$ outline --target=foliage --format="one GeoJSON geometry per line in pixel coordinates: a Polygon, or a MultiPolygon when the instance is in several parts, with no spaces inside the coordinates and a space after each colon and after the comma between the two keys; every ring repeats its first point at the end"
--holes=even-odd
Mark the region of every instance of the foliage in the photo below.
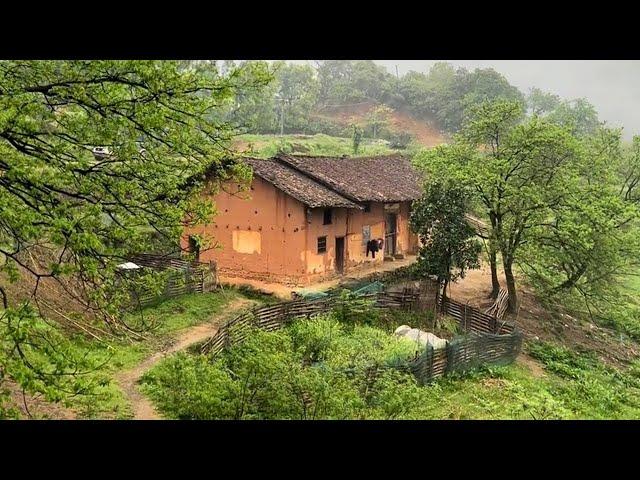
{"type": "Polygon", "coordinates": [[[553,294],[576,290],[589,305],[613,295],[620,285],[620,279],[637,271],[640,242],[638,238],[637,223],[640,213],[636,203],[620,194],[619,170],[624,169],[628,161],[620,152],[620,131],[601,129],[595,134],[583,139],[581,146],[582,163],[578,178],[573,185],[565,185],[565,189],[571,192],[561,203],[554,207],[546,223],[531,230],[535,241],[525,246],[521,263],[530,281],[540,290],[548,294],[553,294]]]}
{"type": "Polygon", "coordinates": [[[527,97],[527,105],[533,115],[541,115],[555,110],[560,105],[560,97],[554,94],[546,92],[534,87],[530,89],[529,95],[527,97]]]}
{"type": "Polygon", "coordinates": [[[242,68],[238,68],[232,61],[226,67],[228,71],[224,78],[232,78],[236,76],[235,80],[241,87],[236,90],[232,98],[226,102],[225,108],[221,111],[222,118],[228,121],[242,133],[252,131],[274,133],[279,131],[279,107],[276,101],[276,94],[278,90],[278,85],[274,80],[275,76],[274,67],[269,65],[266,61],[241,62],[242,68]]]}
{"type": "Polygon", "coordinates": [[[19,309],[10,309],[0,314],[0,390],[0,419],[17,415],[11,407],[3,407],[9,392],[3,390],[4,380],[11,380],[19,385],[22,390],[29,393],[39,393],[49,402],[64,402],[68,405],[71,398],[80,395],[91,395],[103,383],[90,375],[108,360],[108,356],[97,358],[87,349],[78,349],[57,327],[47,324],[29,305],[24,305],[19,309]]]}
{"type": "Polygon", "coordinates": [[[352,61],[348,60],[327,60],[319,63],[317,69],[318,79],[320,86],[320,94],[319,99],[322,104],[341,104],[375,100],[383,102],[390,96],[394,89],[395,79],[384,67],[377,65],[371,60],[352,61]]]}
{"type": "Polygon", "coordinates": [[[274,85],[278,88],[277,93],[284,105],[284,131],[305,133],[309,125],[308,117],[318,101],[319,85],[315,77],[315,71],[310,65],[303,65],[287,64],[283,62],[277,62],[274,66],[275,72],[275,80],[274,85]]]}
{"type": "Polygon", "coordinates": [[[460,128],[469,108],[486,100],[507,99],[524,103],[524,96],[501,75],[491,69],[478,69],[471,71],[461,68],[457,69],[445,62],[435,63],[427,75],[416,72],[410,72],[399,78],[371,60],[358,61],[346,60],[317,61],[315,71],[310,65],[299,65],[276,62],[270,68],[265,61],[244,62],[243,65],[252,65],[271,76],[271,83],[265,88],[248,90],[238,97],[232,118],[250,132],[261,133],[277,133],[280,129],[280,121],[283,120],[283,131],[293,133],[322,133],[340,136],[337,126],[326,122],[319,122],[311,116],[313,110],[327,106],[348,106],[363,103],[374,103],[380,111],[372,113],[366,133],[375,139],[384,125],[384,110],[390,107],[408,110],[422,119],[429,120],[435,119],[445,131],[454,132],[460,128]]]}
{"type": "Polygon", "coordinates": [[[375,107],[368,113],[366,118],[367,126],[371,128],[372,134],[372,138],[376,139],[381,129],[385,127],[389,122],[389,118],[392,112],[390,108],[384,105],[380,105],[375,107]]]}
{"type": "Polygon", "coordinates": [[[592,418],[614,418],[619,415],[626,416],[629,408],[638,409],[640,405],[640,398],[638,394],[640,387],[640,377],[636,366],[624,372],[606,366],[597,360],[594,355],[587,352],[576,352],[561,346],[544,342],[535,342],[528,346],[531,355],[544,363],[546,369],[571,382],[560,383],[552,390],[558,397],[563,399],[566,406],[580,417],[588,415],[592,418]]]}
{"type": "Polygon", "coordinates": [[[597,112],[594,106],[589,103],[586,99],[576,99],[567,101],[561,101],[555,109],[550,112],[547,116],[548,120],[566,127],[575,135],[580,136],[591,135],[595,133],[600,125],[597,112]]]}
{"type": "Polygon", "coordinates": [[[467,223],[466,214],[469,194],[464,187],[458,187],[453,184],[448,185],[435,180],[427,183],[422,197],[413,203],[410,221],[412,230],[418,233],[421,243],[418,261],[418,268],[422,269],[425,275],[435,275],[443,287],[444,294],[449,283],[465,276],[467,269],[479,268],[478,256],[481,250],[481,245],[475,238],[475,230],[467,223]]]}
{"type": "Polygon", "coordinates": [[[354,155],[357,155],[359,153],[359,149],[362,139],[363,133],[361,128],[357,125],[353,124],[352,127],[353,132],[352,135],[352,150],[354,155]]]}
{"type": "Polygon", "coordinates": [[[637,216],[636,207],[620,199],[616,187],[616,173],[622,160],[619,154],[619,132],[601,129],[598,134],[587,137],[576,137],[566,128],[536,116],[524,119],[522,107],[519,103],[500,101],[492,103],[484,103],[472,109],[472,115],[452,145],[441,146],[419,155],[416,163],[433,177],[470,186],[490,225],[489,243],[501,256],[508,288],[510,309],[515,310],[517,302],[513,265],[519,259],[532,280],[539,285],[547,281],[550,291],[580,288],[587,294],[586,284],[594,287],[619,272],[630,252],[635,252],[637,243],[630,225],[637,216]]]}
{"type": "Polygon", "coordinates": [[[419,389],[410,375],[394,369],[380,369],[376,377],[368,367],[376,362],[391,363],[415,354],[415,344],[395,338],[378,329],[358,325],[348,331],[336,320],[326,319],[297,322],[283,331],[271,332],[255,331],[243,344],[234,347],[212,362],[204,357],[177,356],[164,362],[144,378],[145,389],[158,403],[161,409],[173,418],[206,419],[295,419],[398,418],[415,403],[419,395],[419,389]]]}
{"type": "Polygon", "coordinates": [[[516,87],[511,86],[503,76],[491,69],[476,69],[471,72],[463,68],[456,69],[450,64],[443,62],[437,62],[431,68],[427,75],[415,72],[410,72],[401,79],[399,89],[406,101],[409,109],[415,114],[424,118],[435,118],[444,130],[451,132],[456,132],[461,128],[469,109],[483,102],[501,99],[524,103],[523,96],[516,87]]]}
{"type": "MultiPolygon", "coordinates": [[[[226,145],[234,130],[219,118],[239,87],[252,83],[261,84],[265,73],[251,66],[230,69],[226,75],[219,75],[211,64],[206,75],[201,69],[171,61],[4,61],[0,62],[0,235],[0,282],[13,281],[22,275],[34,277],[36,287],[32,293],[37,301],[41,279],[60,280],[71,277],[79,284],[66,292],[102,318],[114,333],[130,331],[120,320],[121,306],[130,300],[116,277],[118,262],[156,246],[150,230],[175,246],[184,225],[200,223],[214,211],[212,205],[195,194],[203,188],[201,177],[206,170],[214,181],[236,177],[242,182],[249,173],[230,157],[226,145]]],[[[56,385],[51,374],[34,383],[18,366],[20,360],[29,368],[17,348],[3,351],[0,362],[9,367],[3,374],[34,391],[47,391],[47,380],[56,385]]],[[[37,328],[29,311],[17,299],[7,298],[6,290],[0,290],[6,309],[1,315],[4,323],[18,324],[15,315],[25,315],[24,328],[37,328]]],[[[55,355],[44,343],[35,343],[45,355],[55,355]]],[[[27,339],[19,334],[18,341],[27,339]]]]}

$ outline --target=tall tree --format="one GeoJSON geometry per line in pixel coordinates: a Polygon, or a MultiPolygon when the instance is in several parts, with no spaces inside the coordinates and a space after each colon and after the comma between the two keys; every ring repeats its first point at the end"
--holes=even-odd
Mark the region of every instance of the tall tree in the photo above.
{"type": "Polygon", "coordinates": [[[469,185],[475,192],[490,222],[490,241],[501,255],[509,297],[509,307],[512,312],[517,308],[517,293],[513,267],[518,257],[522,245],[529,240],[531,230],[547,221],[550,210],[562,203],[571,191],[567,186],[576,183],[577,145],[572,136],[563,128],[535,117],[522,123],[524,111],[521,102],[498,101],[483,103],[473,108],[471,117],[454,143],[449,146],[441,146],[422,154],[417,160],[418,164],[433,176],[469,185]]]}
{"type": "Polygon", "coordinates": [[[237,68],[233,62],[229,62],[225,68],[232,72],[228,75],[235,77],[235,84],[239,86],[231,100],[225,102],[228,107],[224,110],[225,120],[232,123],[235,128],[243,132],[275,133],[279,131],[280,121],[279,111],[282,106],[276,100],[276,95],[278,91],[278,84],[274,80],[274,67],[265,61],[248,61],[240,64],[241,68],[237,68]],[[263,81],[256,81],[256,72],[263,81]]]}
{"type": "Polygon", "coordinates": [[[381,129],[388,125],[392,111],[390,108],[384,105],[379,105],[371,109],[366,118],[368,126],[370,126],[373,139],[376,139],[381,129]]]}
{"type": "Polygon", "coordinates": [[[626,195],[618,174],[631,160],[621,153],[620,130],[600,129],[596,134],[582,140],[581,153],[584,159],[576,187],[550,214],[547,223],[532,232],[533,240],[525,246],[521,262],[534,285],[547,294],[553,294],[577,291],[588,304],[601,295],[608,295],[625,274],[635,273],[640,263],[640,242],[637,223],[639,216],[638,206],[634,200],[626,195]]]}
{"type": "Polygon", "coordinates": [[[551,93],[545,92],[535,87],[530,89],[529,95],[527,97],[527,105],[533,115],[542,115],[550,112],[556,109],[559,105],[561,101],[559,96],[551,93]]]}
{"type": "Polygon", "coordinates": [[[283,62],[277,62],[274,66],[274,81],[278,94],[285,108],[284,125],[284,130],[288,132],[304,132],[309,123],[309,116],[317,103],[319,92],[319,84],[316,78],[314,69],[308,65],[287,64],[283,62]]]}
{"type": "Polygon", "coordinates": [[[229,125],[211,119],[220,117],[218,111],[234,99],[240,88],[264,82],[264,72],[250,67],[233,68],[225,75],[202,75],[201,70],[170,61],[0,61],[0,291],[3,308],[0,312],[0,376],[12,378],[28,389],[42,391],[53,382],[47,379],[73,377],[61,362],[55,360],[52,337],[37,325],[31,305],[37,304],[43,280],[57,282],[74,299],[85,304],[89,312],[97,313],[114,332],[131,330],[119,318],[125,295],[110,287],[116,284],[117,263],[152,246],[151,232],[175,245],[184,226],[200,222],[213,212],[212,205],[191,194],[202,188],[201,176],[206,170],[212,179],[245,178],[247,172],[234,161],[225,145],[233,132],[229,125]],[[26,296],[12,298],[6,286],[21,276],[35,279],[33,292],[26,296]],[[73,277],[79,288],[70,289],[64,279],[73,277]],[[54,359],[44,366],[40,359],[54,359]]]}
{"type": "Polygon", "coordinates": [[[479,268],[478,256],[481,250],[481,244],[475,238],[475,231],[466,218],[469,196],[464,187],[434,181],[426,184],[423,196],[417,201],[413,203],[410,221],[412,230],[418,233],[422,245],[420,249],[417,267],[427,275],[433,275],[437,277],[445,297],[450,282],[464,277],[468,269],[479,268]]]}
{"type": "Polygon", "coordinates": [[[575,135],[580,136],[586,136],[593,135],[597,130],[600,125],[598,114],[594,106],[585,99],[575,99],[567,101],[561,101],[555,109],[548,114],[548,120],[566,127],[575,135]]]}

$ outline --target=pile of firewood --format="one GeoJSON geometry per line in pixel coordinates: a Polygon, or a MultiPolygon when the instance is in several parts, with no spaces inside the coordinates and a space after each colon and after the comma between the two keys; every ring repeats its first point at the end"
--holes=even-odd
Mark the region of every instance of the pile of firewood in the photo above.
{"type": "Polygon", "coordinates": [[[501,321],[508,307],[508,291],[501,288],[494,303],[484,312],[494,317],[501,321]]]}

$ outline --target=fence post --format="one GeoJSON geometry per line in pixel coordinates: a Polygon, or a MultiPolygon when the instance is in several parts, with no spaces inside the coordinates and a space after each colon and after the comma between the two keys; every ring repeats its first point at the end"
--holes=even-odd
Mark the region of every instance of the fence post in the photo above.
{"type": "Polygon", "coordinates": [[[462,327],[466,332],[468,329],[467,318],[468,304],[468,300],[467,302],[464,306],[463,324],[462,327]]]}

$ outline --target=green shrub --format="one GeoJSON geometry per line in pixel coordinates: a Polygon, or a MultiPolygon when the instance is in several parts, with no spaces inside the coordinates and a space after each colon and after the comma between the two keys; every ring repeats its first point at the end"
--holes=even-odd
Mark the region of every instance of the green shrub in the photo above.
{"type": "Polygon", "coordinates": [[[397,339],[378,329],[363,325],[345,327],[329,316],[323,319],[300,321],[281,331],[273,332],[255,331],[241,344],[230,348],[213,361],[201,356],[178,355],[163,362],[143,378],[144,389],[157,403],[161,411],[173,418],[216,419],[395,418],[414,407],[420,392],[413,377],[409,373],[383,367],[404,361],[416,353],[416,344],[397,339]]]}

